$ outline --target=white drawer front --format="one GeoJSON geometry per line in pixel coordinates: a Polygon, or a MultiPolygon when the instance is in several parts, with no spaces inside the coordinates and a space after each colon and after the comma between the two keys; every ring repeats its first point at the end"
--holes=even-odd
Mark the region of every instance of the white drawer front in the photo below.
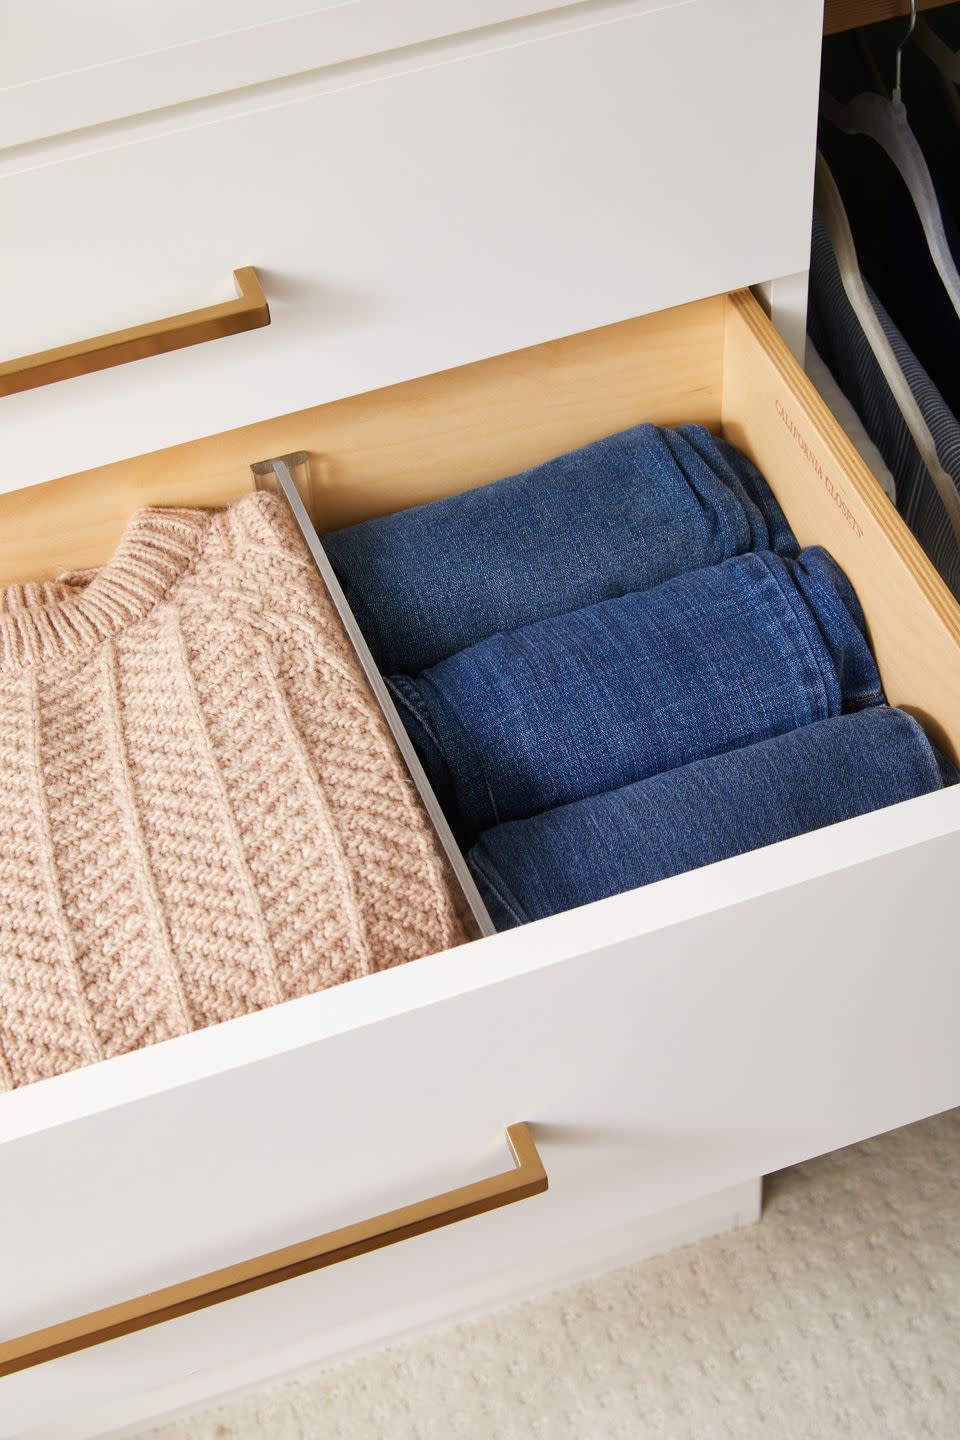
{"type": "Polygon", "coordinates": [[[6,459],[0,486],[17,486],[67,473],[807,267],[819,53],[819,5],[772,6],[761,0],[605,0],[402,53],[28,147],[0,156],[0,254],[4,284],[3,360],[228,299],[232,269],[253,263],[261,274],[274,317],[270,327],[0,399],[6,459]]]}
{"type": "Polygon", "coordinates": [[[301,0],[181,0],[155,8],[107,0],[79,7],[74,0],[33,0],[29,7],[19,6],[15,31],[6,34],[0,61],[0,147],[16,145],[307,71],[574,4],[578,0],[402,0],[318,0],[306,10],[301,0]]]}
{"type": "Polygon", "coordinates": [[[0,1435],[22,1435],[141,1390],[342,1328],[347,1335],[378,1311],[417,1304],[583,1238],[960,1102],[960,1057],[955,1038],[960,972],[939,920],[960,860],[960,791],[946,791],[258,1015],[8,1095],[0,1115],[0,1339],[185,1278],[504,1169],[503,1125],[530,1120],[551,1180],[549,1193],[380,1252],[0,1381],[0,1435]]]}

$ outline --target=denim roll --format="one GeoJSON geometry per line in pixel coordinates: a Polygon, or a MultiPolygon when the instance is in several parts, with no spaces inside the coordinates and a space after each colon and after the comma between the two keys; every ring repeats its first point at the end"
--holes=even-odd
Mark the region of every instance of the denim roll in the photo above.
{"type": "Polygon", "coordinates": [[[736,751],[713,756],[608,793],[572,803],[527,820],[503,823],[485,834],[468,854],[469,864],[496,928],[504,929],[594,901],[939,789],[943,783],[938,759],[920,726],[902,710],[881,706],[852,715],[834,717],[736,751]]]}
{"type": "Polygon", "coordinates": [[[376,661],[384,673],[413,674],[493,634],[657,584],[669,578],[749,551],[769,549],[794,556],[798,548],[777,501],[759,472],[741,453],[696,424],[669,430],[646,423],[565,454],[535,468],[464,493],[326,534],[324,546],[376,661]]]}
{"type": "Polygon", "coordinates": [[[864,635],[862,612],[849,581],[824,550],[810,547],[794,561],[768,552],[744,555],[637,592],[486,639],[414,677],[393,676],[387,682],[436,793],[462,843],[469,844],[482,829],[626,785],[652,775],[882,701],[881,681],[864,635]]]}

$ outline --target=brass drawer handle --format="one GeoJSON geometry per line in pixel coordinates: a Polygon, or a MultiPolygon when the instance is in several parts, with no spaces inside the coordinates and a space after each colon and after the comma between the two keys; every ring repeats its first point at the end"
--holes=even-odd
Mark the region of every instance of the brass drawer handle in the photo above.
{"type": "Polygon", "coordinates": [[[308,1273],[546,1191],[549,1180],[526,1122],[506,1127],[506,1135],[516,1163],[515,1168],[389,1212],[147,1294],[0,1343],[0,1376],[5,1376],[254,1291],[308,1273]]]}
{"type": "Polygon", "coordinates": [[[0,363],[0,396],[8,395],[181,348],[268,325],[270,321],[269,307],[255,268],[249,266],[233,271],[238,298],[196,310],[0,363]]]}

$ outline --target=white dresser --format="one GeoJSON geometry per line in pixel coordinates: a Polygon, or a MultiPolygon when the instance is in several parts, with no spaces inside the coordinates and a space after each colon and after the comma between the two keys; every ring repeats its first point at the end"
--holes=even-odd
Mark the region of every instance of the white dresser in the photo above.
{"type": "MultiPolygon", "coordinates": [[[[949,753],[960,747],[960,612],[790,354],[803,332],[822,24],[820,0],[404,0],[314,4],[213,0],[146,10],[103,1],[96,24],[67,0],[4,7],[11,40],[0,49],[0,432],[0,580],[39,578],[106,558],[125,513],[141,503],[224,503],[251,487],[250,463],[296,450],[309,454],[309,502],[320,529],[493,479],[638,420],[707,422],[753,455],[803,542],[827,544],[857,585],[889,699],[912,709],[949,753]],[[224,309],[242,267],[253,267],[245,301],[224,309]],[[780,339],[745,286],[771,297],[780,339]],[[118,350],[149,357],[91,369],[118,350]],[[58,365],[73,378],[32,384],[58,365]]],[[[122,1433],[173,1410],[714,1229],[755,1218],[759,1175],[960,1103],[960,977],[948,899],[960,862],[960,791],[954,788],[0,1097],[0,1374],[0,1437],[36,1440],[122,1433]],[[69,1353],[72,1321],[510,1170],[504,1127],[524,1121],[550,1188],[379,1250],[69,1353]]]]}

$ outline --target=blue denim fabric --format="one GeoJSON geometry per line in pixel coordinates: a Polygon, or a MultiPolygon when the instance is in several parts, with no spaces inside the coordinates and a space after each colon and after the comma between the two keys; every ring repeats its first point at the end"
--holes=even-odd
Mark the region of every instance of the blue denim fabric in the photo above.
{"type": "Polygon", "coordinates": [[[381,671],[411,675],[491,635],[625,593],[649,588],[671,577],[751,550],[770,549],[793,555],[798,549],[778,504],[758,471],[744,456],[699,425],[669,430],[646,424],[606,438],[517,475],[458,495],[325,535],[324,546],[381,671]]]}
{"type": "Polygon", "coordinates": [[[466,842],[499,821],[517,819],[882,700],[881,681],[863,633],[862,613],[850,583],[825,551],[811,547],[795,561],[766,552],[741,556],[668,581],[649,591],[631,594],[489,638],[414,677],[387,679],[402,718],[456,832],[466,842]]]}
{"type": "Polygon", "coordinates": [[[634,888],[941,788],[938,760],[918,723],[903,712],[883,705],[854,715],[831,718],[742,749],[701,760],[664,774],[524,820],[505,823],[487,832],[468,854],[470,866],[496,928],[503,929],[634,888]]]}

